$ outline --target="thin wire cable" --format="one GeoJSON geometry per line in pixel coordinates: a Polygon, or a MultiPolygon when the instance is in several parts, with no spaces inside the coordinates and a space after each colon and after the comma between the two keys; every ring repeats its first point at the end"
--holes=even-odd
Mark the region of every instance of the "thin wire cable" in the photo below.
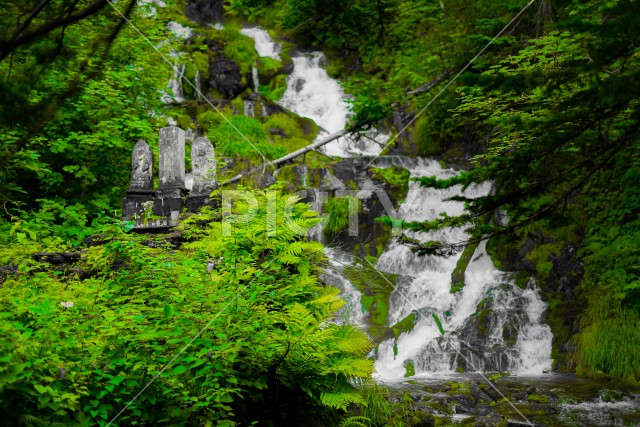
{"type": "MultiPolygon", "coordinates": [[[[182,79],[188,83],[205,102],[215,110],[224,120],[228,124],[260,155],[263,160],[263,163],[269,165],[275,170],[275,166],[266,157],[225,115],[224,113],[207,98],[202,93],[195,84],[188,79],[183,77],[182,79]]],[[[179,70],[177,66],[162,53],[138,28],[113,4],[113,0],[108,0],[109,5],[147,42],[162,59],[170,65],[175,74],[179,74],[179,70]]]]}
{"type": "Polygon", "coordinates": [[[411,119],[409,123],[402,128],[400,132],[390,139],[380,153],[375,156],[371,161],[364,166],[364,169],[368,168],[375,160],[383,154],[385,150],[395,142],[427,109],[430,106],[438,99],[440,95],[446,91],[452,83],[470,67],[486,50],[490,46],[494,43],[496,39],[502,35],[536,0],[530,0],[499,32],[450,80],[447,83],[434,97],[430,99],[428,103],[411,119]]]}

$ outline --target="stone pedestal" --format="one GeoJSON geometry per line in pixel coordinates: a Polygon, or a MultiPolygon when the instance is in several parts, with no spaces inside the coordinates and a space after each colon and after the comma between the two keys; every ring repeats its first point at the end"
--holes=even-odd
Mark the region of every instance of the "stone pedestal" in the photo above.
{"type": "Polygon", "coordinates": [[[136,218],[142,218],[144,210],[142,204],[146,202],[153,201],[155,197],[155,192],[151,191],[146,193],[137,193],[127,192],[125,197],[122,200],[122,214],[123,220],[128,221],[133,220],[136,218]]]}
{"type": "Polygon", "coordinates": [[[186,199],[186,206],[188,211],[195,213],[199,211],[202,207],[207,206],[212,208],[216,208],[220,206],[220,202],[219,198],[207,196],[189,195],[186,199]]]}

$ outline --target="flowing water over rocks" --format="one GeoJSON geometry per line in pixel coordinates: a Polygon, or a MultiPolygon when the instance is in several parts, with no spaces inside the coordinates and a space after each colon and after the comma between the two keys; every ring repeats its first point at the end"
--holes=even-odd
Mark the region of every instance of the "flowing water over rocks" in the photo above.
{"type": "MultiPolygon", "coordinates": [[[[391,281],[395,289],[388,291],[386,327],[389,331],[413,318],[411,327],[403,329],[395,336],[372,337],[378,344],[373,354],[378,379],[392,390],[392,400],[410,402],[415,409],[448,419],[448,423],[471,425],[551,425],[556,426],[639,425],[640,407],[637,392],[621,385],[577,378],[573,375],[552,373],[551,345],[553,337],[545,319],[547,307],[534,280],[517,284],[512,273],[498,271],[487,252],[485,242],[441,256],[418,256],[400,238],[391,238],[377,257],[377,270],[391,281]],[[499,392],[487,384],[487,375],[499,392]],[[522,414],[514,410],[507,400],[515,405],[522,414]]],[[[321,129],[320,138],[345,128],[351,117],[344,88],[325,71],[326,59],[320,51],[293,55],[294,68],[287,81],[287,89],[279,105],[301,116],[313,119],[321,129]]],[[[323,150],[326,154],[346,158],[331,171],[321,171],[322,186],[308,189],[313,210],[323,210],[322,192],[337,193],[349,187],[351,181],[368,188],[369,196],[375,192],[376,180],[361,170],[365,162],[359,157],[377,155],[388,136],[374,131],[370,138],[342,138],[327,145],[323,150]],[[340,169],[352,169],[348,183],[340,169]]],[[[460,215],[465,204],[450,199],[457,196],[475,198],[491,192],[491,182],[462,189],[458,186],[445,189],[424,188],[410,180],[408,193],[394,215],[409,221],[435,220],[442,213],[460,215]]],[[[330,247],[326,252],[331,262],[320,279],[340,289],[347,304],[338,314],[336,322],[360,324],[366,331],[372,320],[362,301],[372,296],[353,283],[353,272],[365,264],[354,255],[330,247]]],[[[447,179],[460,172],[442,167],[437,160],[389,156],[376,159],[374,166],[378,168],[400,167],[409,171],[412,177],[434,176],[447,179]]],[[[454,245],[470,238],[463,229],[446,229],[430,233],[403,231],[405,237],[424,243],[435,240],[454,245]]],[[[259,55],[273,57],[279,54],[278,46],[263,29],[251,28],[242,31],[254,39],[259,55]]],[[[298,172],[304,187],[313,171],[301,165],[298,172]]],[[[323,242],[322,228],[315,227],[310,237],[323,242]]],[[[368,215],[382,216],[379,208],[368,215]]]]}

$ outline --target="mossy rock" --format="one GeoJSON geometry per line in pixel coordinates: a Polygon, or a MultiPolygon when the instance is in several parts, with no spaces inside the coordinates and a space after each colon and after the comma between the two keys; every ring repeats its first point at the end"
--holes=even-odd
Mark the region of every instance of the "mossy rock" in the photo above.
{"type": "Polygon", "coordinates": [[[408,191],[409,185],[410,173],[407,169],[396,166],[386,168],[371,168],[370,171],[373,177],[381,181],[389,184],[392,195],[397,202],[403,201],[408,191]]]}
{"type": "Polygon", "coordinates": [[[530,402],[543,403],[547,403],[551,402],[549,396],[541,394],[531,394],[527,396],[526,400],[530,402]]]}
{"type": "Polygon", "coordinates": [[[412,361],[408,361],[405,365],[405,372],[404,377],[406,378],[411,377],[415,375],[415,367],[412,361]]]}
{"type": "Polygon", "coordinates": [[[388,312],[389,308],[389,298],[396,284],[397,275],[387,274],[382,275],[373,267],[366,263],[363,265],[359,264],[345,269],[344,273],[354,286],[362,293],[361,302],[364,310],[369,313],[369,321],[367,326],[367,330],[374,343],[379,343],[383,341],[394,337],[393,332],[387,325],[388,312]]]}
{"type": "Polygon", "coordinates": [[[276,59],[271,58],[267,57],[261,57],[257,60],[256,64],[258,71],[259,84],[264,85],[269,85],[272,79],[274,79],[282,68],[282,62],[276,59]]]}
{"type": "Polygon", "coordinates": [[[477,320],[478,324],[477,325],[478,335],[482,337],[484,337],[487,331],[486,330],[486,320],[487,316],[493,311],[490,309],[485,309],[478,313],[477,316],[477,320]]]}
{"type": "Polygon", "coordinates": [[[471,261],[474,254],[476,250],[479,245],[479,241],[465,246],[461,256],[458,261],[451,275],[451,287],[450,292],[454,294],[461,291],[465,285],[464,281],[466,269],[471,261]]]}
{"type": "Polygon", "coordinates": [[[440,140],[435,136],[433,120],[430,116],[423,116],[417,120],[414,126],[413,138],[420,154],[424,156],[435,156],[441,153],[441,147],[440,140]]]}

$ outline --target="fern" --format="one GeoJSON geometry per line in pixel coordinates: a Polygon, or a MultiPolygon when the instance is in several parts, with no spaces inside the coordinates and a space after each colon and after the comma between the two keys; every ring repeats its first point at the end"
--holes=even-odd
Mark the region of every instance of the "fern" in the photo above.
{"type": "Polygon", "coordinates": [[[354,391],[342,391],[338,392],[330,392],[321,394],[321,402],[325,405],[329,407],[342,410],[346,410],[350,404],[364,404],[365,402],[362,396],[358,393],[354,391]]]}

